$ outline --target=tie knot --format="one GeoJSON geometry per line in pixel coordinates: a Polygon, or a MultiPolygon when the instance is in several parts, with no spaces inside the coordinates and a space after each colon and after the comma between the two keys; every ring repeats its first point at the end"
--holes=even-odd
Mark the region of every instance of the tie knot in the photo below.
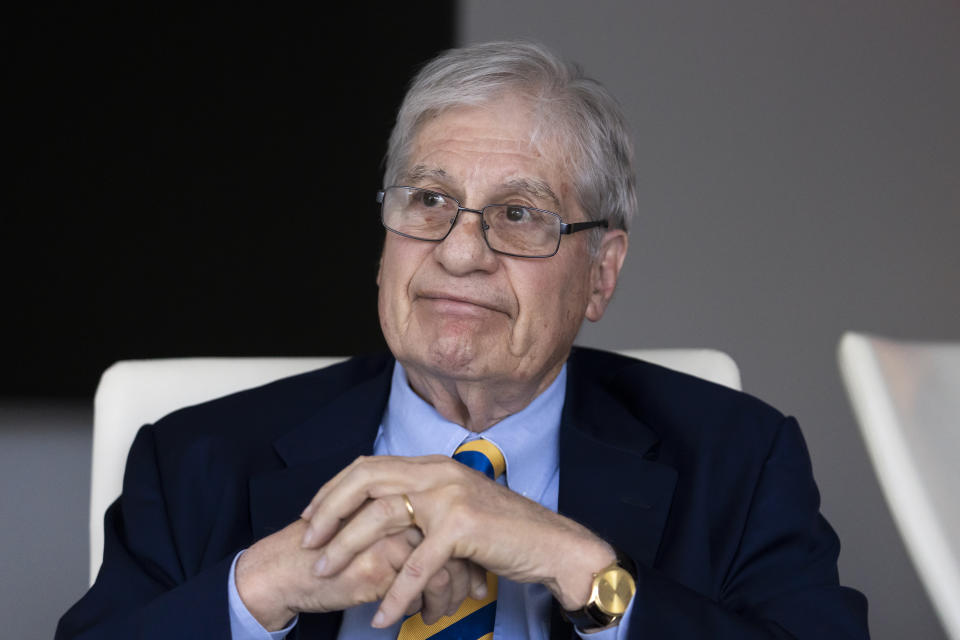
{"type": "Polygon", "coordinates": [[[482,472],[492,479],[496,479],[505,472],[506,468],[505,458],[496,445],[486,439],[477,439],[461,444],[454,453],[453,458],[458,461],[472,468],[482,472]]]}

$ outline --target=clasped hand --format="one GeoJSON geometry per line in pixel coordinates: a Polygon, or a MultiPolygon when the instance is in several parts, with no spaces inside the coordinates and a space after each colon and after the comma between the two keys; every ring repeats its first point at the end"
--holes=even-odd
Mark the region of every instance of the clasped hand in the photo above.
{"type": "MultiPolygon", "coordinates": [[[[482,592],[484,569],[518,582],[544,583],[565,608],[576,609],[586,601],[593,572],[613,561],[612,548],[581,525],[547,509],[444,455],[407,458],[380,456],[358,458],[320,489],[301,516],[308,524],[302,540],[303,548],[320,551],[315,567],[318,576],[331,577],[344,570],[380,541],[410,530],[410,516],[402,496],[406,495],[412,504],[422,539],[410,552],[384,595],[373,625],[379,627],[390,626],[418,604],[423,593],[424,617],[429,622],[435,619],[428,595],[446,569],[452,585],[463,577],[455,577],[450,562],[465,561],[467,580],[475,596],[482,592]]],[[[448,611],[455,610],[462,600],[463,587],[448,597],[448,611]]]]}
{"type": "Polygon", "coordinates": [[[537,582],[546,585],[566,609],[577,609],[586,601],[593,572],[612,562],[612,548],[581,525],[509,490],[447,456],[402,457],[376,456],[358,458],[319,490],[298,521],[251,546],[238,561],[236,575],[238,592],[251,613],[268,629],[281,629],[296,613],[340,610],[363,603],[382,600],[372,626],[386,627],[419,610],[427,624],[454,612],[467,596],[484,597],[486,590],[486,570],[518,582],[537,582]],[[417,527],[412,526],[403,495],[407,495],[414,509],[417,527]]]}

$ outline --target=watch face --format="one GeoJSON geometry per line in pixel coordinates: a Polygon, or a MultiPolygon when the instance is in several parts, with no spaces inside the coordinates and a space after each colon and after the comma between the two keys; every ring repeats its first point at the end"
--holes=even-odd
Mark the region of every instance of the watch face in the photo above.
{"type": "Polygon", "coordinates": [[[605,613],[612,616],[619,616],[623,615],[635,591],[635,585],[632,576],[626,571],[619,567],[612,567],[598,576],[597,583],[597,605],[605,613]]]}

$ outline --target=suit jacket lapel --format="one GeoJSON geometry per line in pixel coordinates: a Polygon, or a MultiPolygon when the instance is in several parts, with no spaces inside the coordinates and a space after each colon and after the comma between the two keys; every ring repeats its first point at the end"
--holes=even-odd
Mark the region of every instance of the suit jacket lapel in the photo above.
{"type": "MultiPolygon", "coordinates": [[[[384,371],[351,387],[320,408],[313,416],[275,441],[274,448],[285,466],[250,478],[250,515],[254,539],[259,539],[279,530],[296,520],[320,487],[358,456],[371,454],[389,393],[392,366],[387,366],[384,371]]],[[[337,613],[302,615],[290,638],[335,638],[342,616],[337,613]]]]}
{"type": "MultiPolygon", "coordinates": [[[[567,395],[561,422],[559,452],[560,480],[558,511],[584,525],[641,564],[653,566],[669,511],[677,478],[676,469],[656,461],[659,439],[656,433],[630,412],[595,380],[578,376],[575,367],[569,367],[567,395]]],[[[571,638],[572,628],[559,617],[559,609],[555,603],[551,624],[551,639],[571,638]]]]}

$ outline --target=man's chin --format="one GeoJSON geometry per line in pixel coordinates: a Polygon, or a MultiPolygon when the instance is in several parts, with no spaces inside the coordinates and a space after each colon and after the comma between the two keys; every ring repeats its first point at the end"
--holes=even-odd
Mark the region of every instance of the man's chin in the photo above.
{"type": "Polygon", "coordinates": [[[445,337],[432,342],[429,347],[427,360],[432,368],[440,374],[464,379],[471,379],[476,377],[481,373],[482,365],[482,354],[484,350],[477,345],[475,340],[464,339],[457,337],[445,337]]]}
{"type": "Polygon", "coordinates": [[[444,336],[422,343],[421,348],[404,351],[397,357],[407,370],[414,369],[421,375],[466,381],[482,379],[489,371],[492,351],[489,347],[485,348],[481,341],[458,335],[454,336],[444,336]]]}

